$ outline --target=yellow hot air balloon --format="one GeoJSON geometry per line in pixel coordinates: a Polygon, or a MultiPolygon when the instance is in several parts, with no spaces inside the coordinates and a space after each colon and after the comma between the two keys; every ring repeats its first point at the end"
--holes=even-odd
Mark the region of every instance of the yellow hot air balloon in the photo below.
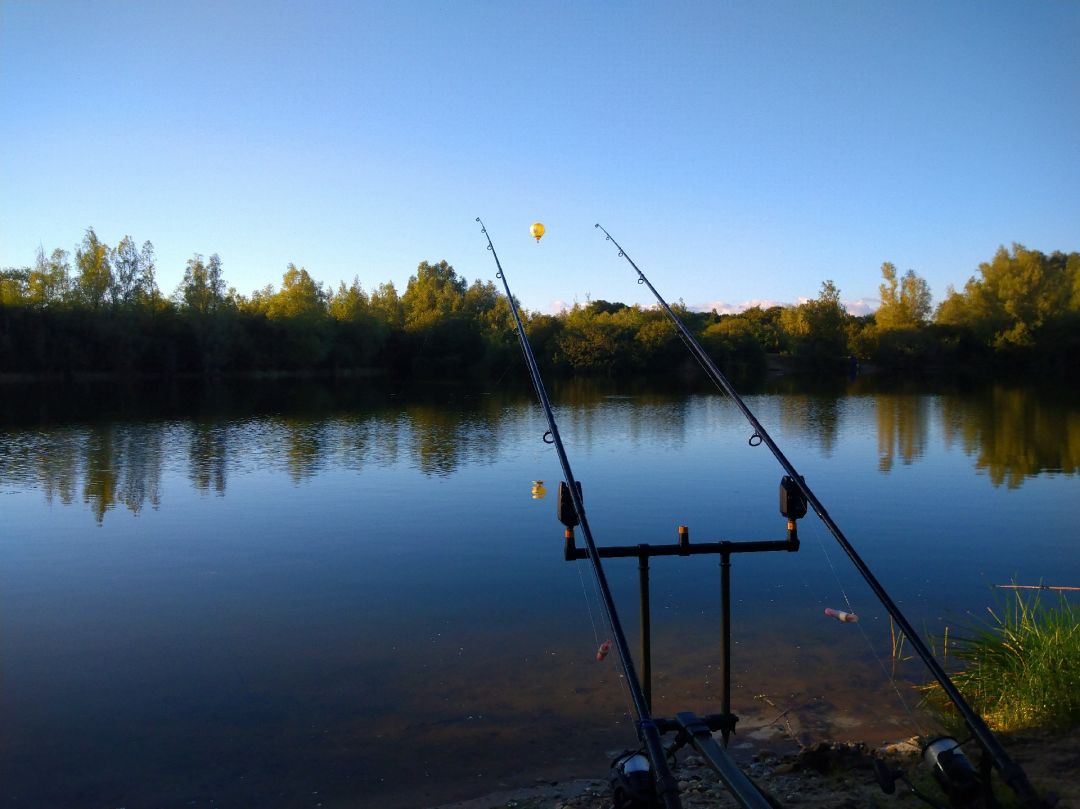
{"type": "Polygon", "coordinates": [[[547,491],[543,480],[534,480],[531,491],[532,500],[533,499],[537,500],[542,499],[546,496],[547,491]]]}
{"type": "Polygon", "coordinates": [[[542,223],[536,222],[531,225],[530,231],[531,235],[535,238],[538,243],[545,233],[545,227],[542,223]]]}

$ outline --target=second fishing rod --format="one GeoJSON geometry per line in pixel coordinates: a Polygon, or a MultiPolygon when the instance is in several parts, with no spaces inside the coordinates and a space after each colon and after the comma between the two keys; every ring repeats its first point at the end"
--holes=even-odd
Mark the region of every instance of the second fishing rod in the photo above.
{"type": "Polygon", "coordinates": [[[730,382],[682,321],[618,242],[598,222],[595,226],[611,241],[637,274],[639,284],[646,285],[676,329],[685,345],[717,387],[729,396],[747,419],[754,431],[750,440],[751,446],[765,444],[829,531],[835,538],[876,596],[895,621],[962,717],[967,727],[1002,775],[1003,779],[1029,809],[1041,809],[1047,805],[1034,790],[1022,768],[1009,757],[982,718],[968,704],[938,661],[860,556],[812,490],[761,424],[730,382]]]}

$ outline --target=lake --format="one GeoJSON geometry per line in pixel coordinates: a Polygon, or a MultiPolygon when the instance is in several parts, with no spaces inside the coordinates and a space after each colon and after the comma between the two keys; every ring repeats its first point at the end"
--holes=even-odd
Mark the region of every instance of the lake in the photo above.
{"type": "MultiPolygon", "coordinates": [[[[313,382],[0,388],[0,807],[430,806],[548,777],[604,777],[610,754],[636,742],[615,657],[596,662],[597,644],[607,637],[588,563],[565,563],[554,494],[561,475],[540,408],[519,379],[477,386],[394,387],[378,382],[313,382]],[[535,480],[545,481],[547,497],[533,499],[535,480]]],[[[929,391],[858,380],[810,392],[782,381],[746,396],[748,403],[906,614],[941,654],[943,634],[982,621],[1008,582],[1080,585],[1073,511],[1080,468],[1080,395],[1018,384],[929,391]]],[[[876,743],[925,731],[931,723],[911,685],[927,678],[920,664],[895,655],[889,619],[834,541],[811,514],[800,523],[800,552],[733,557],[733,710],[742,718],[733,745],[776,744],[781,729],[808,741],[846,737],[876,743]],[[853,609],[862,620],[848,625],[823,616],[824,607],[853,609]]],[[[549,385],[563,437],[599,544],[671,543],[684,523],[693,541],[784,538],[776,491],[782,472],[728,399],[708,390],[633,382],[573,380],[549,385]]],[[[655,712],[718,711],[718,558],[653,559],[652,596],[655,712]]],[[[605,565],[633,648],[637,642],[637,564],[611,559],[605,565]]]]}

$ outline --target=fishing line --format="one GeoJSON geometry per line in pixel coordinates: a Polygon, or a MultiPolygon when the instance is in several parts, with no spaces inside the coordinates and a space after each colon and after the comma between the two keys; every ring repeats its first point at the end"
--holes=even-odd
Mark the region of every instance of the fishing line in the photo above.
{"type": "Polygon", "coordinates": [[[601,642],[595,619],[592,611],[591,600],[580,565],[574,565],[577,570],[582,587],[583,596],[587,609],[594,636],[594,642],[598,647],[601,642]]]}
{"type": "MultiPolygon", "coordinates": [[[[877,652],[862,622],[856,621],[856,626],[873,658],[880,668],[886,680],[890,683],[911,723],[916,729],[919,735],[924,737],[928,735],[925,727],[909,704],[898,686],[894,672],[890,672],[886,667],[881,656],[877,652]]],[[[814,531],[814,538],[828,564],[848,611],[857,615],[859,613],[853,606],[848,596],[835,566],[821,537],[814,531]]]]}
{"type": "Polygon", "coordinates": [[[621,246],[598,222],[595,226],[611,241],[637,274],[639,283],[647,286],[678,331],[693,355],[706,367],[708,375],[715,385],[730,396],[754,430],[750,440],[752,447],[764,443],[824,525],[840,545],[860,574],[903,632],[907,639],[958,711],[967,727],[1000,772],[1004,780],[1026,807],[1042,807],[1046,805],[1038,796],[1021,767],[1014,762],[980,716],[968,704],[942,666],[905,617],[807,484],[690,331],[621,246]]]}
{"type": "MultiPolygon", "coordinates": [[[[601,635],[593,612],[592,601],[581,565],[575,565],[581,583],[583,596],[593,633],[594,641],[593,652],[597,653],[601,646],[601,635]]],[[[622,691],[625,701],[625,713],[631,724],[633,723],[633,701],[629,690],[624,681],[622,691]]],[[[624,680],[621,673],[616,659],[612,658],[608,663],[618,680],[624,680]]],[[[596,590],[596,581],[592,580],[593,595],[599,600],[599,595],[596,590]]]]}

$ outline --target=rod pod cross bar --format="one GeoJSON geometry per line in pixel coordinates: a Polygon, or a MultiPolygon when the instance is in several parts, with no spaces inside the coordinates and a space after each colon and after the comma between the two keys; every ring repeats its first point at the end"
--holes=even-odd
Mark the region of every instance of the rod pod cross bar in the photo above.
{"type": "Polygon", "coordinates": [[[666,809],[682,809],[677,784],[669,768],[659,729],[653,719],[636,672],[626,639],[589,525],[580,489],[573,474],[558,428],[548,395],[505,274],[486,228],[480,218],[476,217],[496,264],[498,277],[502,282],[515,324],[521,349],[536,393],[544,412],[548,427],[545,440],[554,445],[572,501],[573,510],[577,517],[600,594],[604,615],[612,634],[613,641],[633,704],[638,734],[651,765],[658,797],[666,809]]]}
{"type": "Polygon", "coordinates": [[[887,610],[961,715],[967,727],[1001,774],[1004,781],[1018,796],[1026,809],[1044,809],[1050,805],[1038,796],[1021,767],[1010,758],[982,718],[968,704],[932,653],[873,574],[800,474],[757,419],[729,381],[682,321],[626,252],[607,230],[598,223],[594,225],[611,241],[637,274],[639,283],[647,286],[677,330],[688,349],[717,387],[732,399],[754,430],[753,438],[766,445],[829,531],[837,541],[882,604],[887,610]]]}

